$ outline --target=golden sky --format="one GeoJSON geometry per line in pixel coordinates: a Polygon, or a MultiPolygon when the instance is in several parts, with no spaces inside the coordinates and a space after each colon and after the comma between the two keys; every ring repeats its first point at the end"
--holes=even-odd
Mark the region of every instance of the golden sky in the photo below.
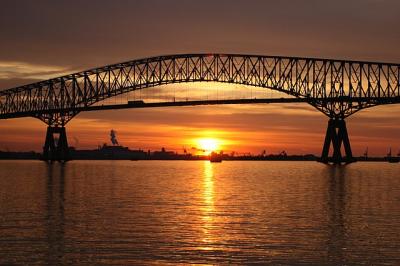
{"type": "MultiPolygon", "coordinates": [[[[296,56],[395,62],[400,63],[400,33],[398,29],[400,2],[395,0],[318,1],[314,0],[285,1],[178,1],[122,1],[56,1],[3,1],[0,13],[0,90],[90,68],[133,59],[165,54],[209,52],[296,56]]],[[[219,148],[229,152],[277,153],[283,150],[293,153],[320,153],[327,124],[327,118],[307,104],[277,104],[273,105],[209,106],[104,111],[81,113],[66,126],[70,145],[80,148],[94,148],[98,145],[109,141],[109,130],[116,129],[119,142],[131,148],[156,149],[163,147],[181,152],[199,144],[199,139],[212,138],[219,140],[219,148]]],[[[362,111],[349,118],[347,124],[354,153],[359,156],[368,145],[371,154],[385,155],[390,146],[395,150],[400,149],[400,105],[376,107],[362,111]]],[[[40,150],[44,140],[46,125],[33,118],[0,120],[0,150],[40,150]]],[[[233,85],[227,87],[214,84],[207,89],[247,91],[249,87],[233,85]]],[[[199,93],[205,86],[193,83],[190,88],[192,93],[199,93]]],[[[183,85],[170,85],[179,90],[183,85]]],[[[171,89],[162,87],[159,91],[171,89]]]]}

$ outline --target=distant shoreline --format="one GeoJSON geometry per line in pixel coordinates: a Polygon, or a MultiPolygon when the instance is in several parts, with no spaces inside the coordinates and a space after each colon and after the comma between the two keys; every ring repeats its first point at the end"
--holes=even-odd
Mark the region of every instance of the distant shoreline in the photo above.
{"type": "MultiPolygon", "coordinates": [[[[145,161],[150,160],[162,160],[169,161],[173,160],[184,161],[189,161],[210,160],[210,155],[202,154],[193,154],[185,152],[181,154],[174,151],[169,151],[164,148],[154,151],[149,150],[145,151],[140,149],[138,150],[132,150],[127,147],[116,145],[109,146],[105,144],[103,146],[99,146],[98,149],[90,150],[78,150],[73,147],[70,147],[68,158],[68,160],[129,160],[136,161],[141,160],[145,161]]],[[[217,156],[221,161],[319,161],[320,157],[313,154],[295,155],[290,155],[283,151],[279,154],[266,154],[264,150],[264,154],[254,155],[249,153],[241,154],[234,153],[226,154],[221,151],[218,153],[211,153],[217,156]]],[[[5,151],[0,151],[0,160],[42,160],[42,154],[34,151],[25,152],[5,151]]],[[[372,162],[388,162],[390,158],[386,157],[372,157],[360,156],[353,158],[357,161],[372,162]]]]}
{"type": "MultiPolygon", "coordinates": [[[[207,161],[210,159],[206,156],[194,156],[190,158],[142,158],[138,159],[134,158],[89,158],[91,157],[83,158],[75,158],[71,157],[69,161],[107,161],[111,160],[116,161],[207,161]]],[[[283,158],[269,157],[259,157],[255,156],[251,157],[243,157],[239,156],[235,157],[224,158],[223,161],[313,161],[317,162],[319,159],[319,157],[307,157],[296,155],[290,156],[290,155],[283,158]]],[[[0,161],[15,160],[27,161],[28,160],[34,160],[41,161],[41,154],[37,153],[32,154],[20,153],[17,156],[14,152],[13,155],[7,154],[6,156],[2,151],[0,154],[0,161]]],[[[369,158],[359,157],[354,157],[356,162],[388,162],[388,159],[384,157],[373,157],[369,158]]]]}

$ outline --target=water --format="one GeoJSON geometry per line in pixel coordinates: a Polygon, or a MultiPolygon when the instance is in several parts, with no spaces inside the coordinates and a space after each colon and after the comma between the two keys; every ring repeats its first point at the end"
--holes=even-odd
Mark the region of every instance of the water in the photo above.
{"type": "Polygon", "coordinates": [[[384,163],[358,163],[343,167],[330,167],[312,162],[224,162],[220,164],[197,161],[72,161],[63,166],[59,164],[48,165],[34,161],[0,161],[0,264],[47,264],[51,265],[68,264],[185,264],[189,263],[212,264],[305,264],[309,265],[378,264],[400,265],[400,165],[384,163]]]}

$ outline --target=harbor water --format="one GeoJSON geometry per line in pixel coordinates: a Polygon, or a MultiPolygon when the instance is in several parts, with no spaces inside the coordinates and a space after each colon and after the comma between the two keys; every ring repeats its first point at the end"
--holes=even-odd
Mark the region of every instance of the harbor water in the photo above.
{"type": "Polygon", "coordinates": [[[221,163],[211,163],[207,161],[72,161],[65,164],[54,163],[49,165],[38,161],[0,161],[0,265],[24,265],[41,264],[50,265],[109,264],[136,265],[161,264],[263,264],[346,265],[358,264],[375,265],[400,265],[400,165],[385,163],[357,163],[345,166],[329,166],[313,162],[285,162],[225,161],[221,163]]]}

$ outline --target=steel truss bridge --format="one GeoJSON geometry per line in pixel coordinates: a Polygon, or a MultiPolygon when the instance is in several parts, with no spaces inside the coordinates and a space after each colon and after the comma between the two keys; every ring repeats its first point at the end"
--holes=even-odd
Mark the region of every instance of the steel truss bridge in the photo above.
{"type": "Polygon", "coordinates": [[[35,117],[45,122],[48,126],[45,144],[43,150],[43,160],[68,161],[68,146],[65,125],[80,112],[85,111],[112,109],[218,104],[282,103],[299,102],[308,103],[327,116],[329,120],[321,157],[321,162],[338,164],[353,162],[353,157],[346,127],[345,118],[363,109],[379,105],[400,103],[400,64],[275,56],[242,55],[234,54],[184,54],[152,57],[125,62],[92,69],[6,90],[0,91],[0,119],[24,117],[35,117]],[[123,104],[105,105],[97,104],[107,99],[134,91],[147,90],[151,93],[150,88],[168,84],[190,82],[217,82],[261,87],[284,93],[288,97],[280,98],[254,98],[235,99],[177,100],[162,101],[149,103],[140,98],[123,104]],[[58,143],[54,141],[54,134],[59,134],[58,143]]]}

